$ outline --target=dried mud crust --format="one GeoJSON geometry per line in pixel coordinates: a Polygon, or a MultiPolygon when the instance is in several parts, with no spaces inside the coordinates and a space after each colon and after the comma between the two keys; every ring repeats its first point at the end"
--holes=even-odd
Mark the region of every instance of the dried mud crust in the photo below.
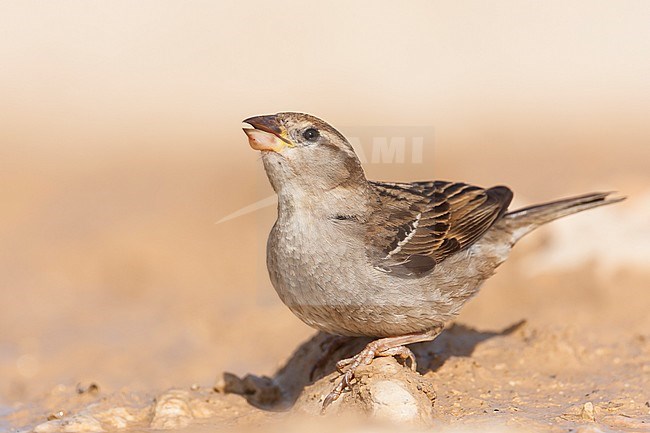
{"type": "MultiPolygon", "coordinates": [[[[413,345],[418,361],[418,372],[414,373],[393,358],[380,358],[360,369],[351,389],[332,405],[324,416],[319,415],[323,398],[331,389],[338,375],[333,367],[336,361],[361,349],[368,341],[363,339],[340,339],[318,334],[303,344],[273,377],[246,376],[242,378],[226,373],[215,386],[174,389],[152,396],[125,394],[102,395],[101,388],[89,392],[60,388],[41,403],[51,411],[50,419],[33,422],[35,432],[73,432],[134,431],[142,429],[200,431],[206,428],[247,428],[308,418],[326,424],[343,417],[420,426],[477,426],[496,425],[524,431],[650,431],[650,341],[648,336],[632,335],[611,344],[600,344],[596,334],[568,329],[542,331],[525,324],[517,324],[497,332],[482,332],[459,325],[452,326],[433,342],[413,345]]],[[[14,421],[28,421],[29,413],[13,413],[14,421]]]]}

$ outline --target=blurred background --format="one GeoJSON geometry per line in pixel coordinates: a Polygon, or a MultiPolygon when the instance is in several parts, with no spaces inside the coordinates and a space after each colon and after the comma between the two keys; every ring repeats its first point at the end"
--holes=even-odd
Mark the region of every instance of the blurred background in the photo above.
{"type": "Polygon", "coordinates": [[[306,2],[276,1],[47,1],[0,1],[0,404],[31,401],[59,384],[96,383],[104,390],[159,390],[170,386],[211,385],[222,372],[269,374],[312,332],[278,302],[266,275],[262,249],[276,213],[272,206],[217,224],[222,218],[272,195],[259,160],[241,132],[241,120],[252,115],[298,110],[320,116],[348,135],[390,130],[425,132],[421,161],[400,163],[365,162],[368,178],[387,180],[453,179],[482,185],[507,184],[516,191],[516,206],[597,190],[617,190],[631,197],[624,203],[559,222],[526,239],[460,317],[461,322],[484,329],[499,329],[523,318],[550,327],[571,324],[614,330],[648,329],[650,232],[650,3],[643,1],[409,1],[306,2]]]}

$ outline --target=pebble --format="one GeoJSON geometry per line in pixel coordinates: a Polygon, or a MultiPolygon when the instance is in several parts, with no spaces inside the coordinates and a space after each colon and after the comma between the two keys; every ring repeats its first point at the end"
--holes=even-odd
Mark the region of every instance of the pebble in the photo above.
{"type": "Polygon", "coordinates": [[[189,401],[190,396],[188,391],[181,390],[170,390],[158,398],[154,409],[154,414],[150,426],[151,428],[161,430],[178,429],[186,427],[191,423],[193,417],[189,401]]]}
{"type": "Polygon", "coordinates": [[[586,402],[583,406],[580,414],[582,419],[589,421],[595,421],[595,416],[594,407],[592,402],[586,402]]]}
{"type": "Polygon", "coordinates": [[[53,420],[40,424],[34,428],[34,433],[52,433],[56,432],[73,433],[99,433],[105,431],[98,420],[89,415],[81,415],[81,414],[59,420],[53,420]]]}
{"type": "Polygon", "coordinates": [[[373,415],[378,419],[396,422],[411,422],[417,420],[420,412],[417,400],[413,396],[413,395],[399,384],[395,382],[386,380],[383,380],[372,383],[369,387],[372,403],[372,407],[373,415]]]}
{"type": "Polygon", "coordinates": [[[132,424],[138,421],[134,415],[125,407],[117,407],[108,410],[104,412],[98,414],[95,416],[105,424],[108,424],[109,428],[116,429],[124,429],[128,427],[132,424]]]}

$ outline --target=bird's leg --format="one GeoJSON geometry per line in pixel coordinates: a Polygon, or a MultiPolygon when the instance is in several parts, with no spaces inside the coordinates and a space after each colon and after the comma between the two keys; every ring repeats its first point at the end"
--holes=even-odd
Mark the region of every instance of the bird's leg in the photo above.
{"type": "Polygon", "coordinates": [[[414,355],[405,345],[419,342],[430,341],[436,338],[444,328],[443,324],[423,333],[417,333],[379,339],[371,342],[359,353],[353,357],[339,361],[336,368],[343,374],[335,387],[325,398],[323,402],[322,413],[334,401],[338,398],[345,389],[350,386],[350,383],[354,377],[356,369],[362,365],[369,365],[375,357],[390,356],[398,356],[404,359],[410,359],[411,363],[411,370],[416,371],[416,364],[414,355]]]}
{"type": "MultiPolygon", "coordinates": [[[[411,350],[405,346],[398,346],[375,353],[374,357],[397,356],[404,360],[410,360],[410,366],[412,371],[416,371],[417,365],[415,357],[411,350]]],[[[357,361],[357,356],[351,358],[347,358],[339,361],[336,364],[336,368],[343,374],[348,370],[348,366],[356,361],[357,361]]],[[[362,361],[359,365],[364,364],[362,361]]],[[[369,364],[370,362],[365,363],[369,364]]]]}

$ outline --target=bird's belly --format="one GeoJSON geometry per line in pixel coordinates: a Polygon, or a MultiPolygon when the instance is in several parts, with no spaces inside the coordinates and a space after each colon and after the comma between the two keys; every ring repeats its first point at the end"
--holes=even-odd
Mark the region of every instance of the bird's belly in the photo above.
{"type": "Polygon", "coordinates": [[[483,280],[487,278],[485,266],[473,266],[472,248],[448,259],[451,266],[440,266],[427,276],[420,278],[403,278],[391,276],[373,268],[362,248],[358,248],[342,239],[332,239],[331,233],[313,233],[308,230],[275,226],[271,234],[267,249],[267,263],[272,284],[282,301],[305,323],[319,330],[336,335],[382,337],[425,331],[447,321],[456,315],[466,300],[476,293],[483,280]],[[460,274],[453,269],[460,265],[464,272],[460,274]]]}

